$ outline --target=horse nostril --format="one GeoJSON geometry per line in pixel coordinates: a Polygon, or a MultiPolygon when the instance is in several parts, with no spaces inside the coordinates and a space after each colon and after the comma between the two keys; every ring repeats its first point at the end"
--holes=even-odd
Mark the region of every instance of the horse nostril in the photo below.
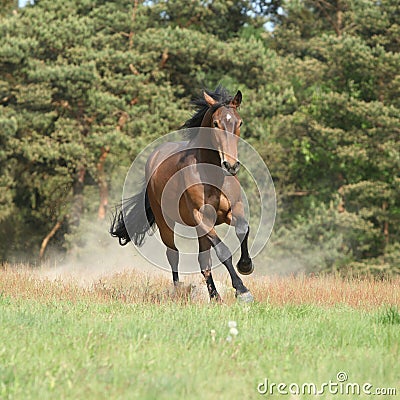
{"type": "Polygon", "coordinates": [[[228,161],[223,160],[225,161],[222,161],[221,166],[223,169],[231,175],[236,175],[241,165],[239,161],[235,162],[232,166],[228,161]]]}
{"type": "Polygon", "coordinates": [[[222,163],[222,167],[226,169],[228,171],[229,171],[231,167],[229,163],[227,161],[223,161],[222,163]]]}

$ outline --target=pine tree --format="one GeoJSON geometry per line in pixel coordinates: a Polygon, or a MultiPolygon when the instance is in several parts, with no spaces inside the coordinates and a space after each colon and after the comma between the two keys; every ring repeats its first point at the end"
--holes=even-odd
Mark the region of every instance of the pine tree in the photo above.
{"type": "Polygon", "coordinates": [[[360,231],[350,250],[357,261],[376,260],[370,262],[383,264],[390,255],[394,244],[399,242],[399,157],[400,151],[398,137],[400,123],[398,72],[400,65],[397,38],[391,32],[397,32],[400,23],[397,3],[392,1],[372,2],[322,1],[289,2],[275,33],[275,48],[287,57],[294,55],[299,62],[295,78],[295,94],[299,104],[294,113],[282,119],[278,117],[280,125],[274,134],[277,141],[288,151],[287,156],[289,180],[294,183],[298,194],[310,194],[288,204],[295,208],[309,206],[310,201],[321,200],[325,202],[337,191],[341,198],[339,211],[351,214],[356,218],[360,231]],[[314,74],[314,83],[307,80],[310,68],[314,74]]]}
{"type": "Polygon", "coordinates": [[[399,260],[399,106],[399,7],[396,1],[305,0],[289,2],[279,0],[175,2],[42,0],[15,13],[9,12],[2,17],[0,51],[0,192],[1,256],[5,258],[18,251],[44,252],[48,242],[63,247],[79,228],[82,217],[105,218],[109,201],[118,202],[123,178],[133,158],[145,145],[161,135],[177,129],[190,114],[189,101],[203,88],[221,83],[233,91],[239,89],[245,94],[240,112],[244,122],[241,134],[254,145],[267,162],[275,182],[278,198],[278,220],[273,247],[276,254],[299,251],[300,244],[310,249],[316,244],[327,255],[309,264],[313,269],[352,266],[357,269],[394,270],[399,260]],[[296,248],[293,238],[300,234],[303,238],[296,248]],[[273,23],[266,30],[264,25],[267,20],[273,23]]]}

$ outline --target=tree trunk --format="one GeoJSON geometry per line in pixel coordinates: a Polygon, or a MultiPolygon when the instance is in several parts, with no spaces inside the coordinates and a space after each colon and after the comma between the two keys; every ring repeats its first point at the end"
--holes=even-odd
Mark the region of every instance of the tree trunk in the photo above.
{"type": "Polygon", "coordinates": [[[340,0],[337,1],[336,16],[336,28],[335,30],[338,37],[340,37],[342,36],[342,32],[343,14],[342,5],[340,0]]]}
{"type": "MultiPolygon", "coordinates": [[[[385,242],[387,246],[389,243],[389,223],[387,219],[386,218],[384,222],[383,225],[383,233],[385,238],[385,242]]],[[[386,201],[384,201],[382,205],[382,209],[385,213],[388,207],[388,202],[386,201]]],[[[386,217],[386,216],[384,217],[385,219],[386,217]]]]}
{"type": "Polygon", "coordinates": [[[98,219],[103,220],[106,214],[108,203],[108,186],[104,169],[104,165],[108,154],[110,150],[109,146],[103,147],[101,149],[101,154],[97,165],[98,181],[100,200],[98,211],[98,219]]]}
{"type": "Polygon", "coordinates": [[[81,166],[78,171],[76,179],[73,185],[73,203],[71,211],[70,222],[70,226],[79,227],[80,219],[83,213],[84,207],[84,198],[83,194],[84,186],[84,180],[86,171],[85,167],[81,166]]]}
{"type": "Polygon", "coordinates": [[[133,46],[133,40],[134,34],[133,30],[136,18],[136,16],[138,5],[138,0],[134,0],[134,3],[131,16],[132,29],[130,33],[129,34],[129,48],[131,49],[133,46]]]}
{"type": "Polygon", "coordinates": [[[339,197],[338,212],[341,213],[345,212],[346,210],[345,206],[344,193],[344,189],[342,185],[338,190],[339,197]]]}
{"type": "Polygon", "coordinates": [[[63,220],[59,220],[61,221],[57,221],[57,222],[52,229],[46,236],[43,240],[41,244],[39,255],[39,256],[41,260],[44,256],[45,251],[49,241],[55,234],[60,227],[61,227],[63,220]]]}
{"type": "Polygon", "coordinates": [[[335,5],[326,0],[316,0],[314,4],[319,8],[324,16],[331,25],[335,31],[337,36],[340,37],[342,36],[343,12],[343,5],[341,0],[337,0],[335,5]],[[332,10],[335,15],[332,17],[332,10]]]}

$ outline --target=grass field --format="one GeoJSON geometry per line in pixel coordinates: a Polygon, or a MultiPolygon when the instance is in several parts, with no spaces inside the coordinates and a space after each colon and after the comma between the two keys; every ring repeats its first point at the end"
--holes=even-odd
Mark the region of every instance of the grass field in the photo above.
{"type": "Polygon", "coordinates": [[[225,305],[210,304],[186,294],[173,295],[167,279],[128,272],[101,279],[88,286],[72,281],[42,279],[39,273],[5,266],[0,272],[0,399],[255,399],[260,398],[307,399],[315,396],[301,393],[303,383],[314,383],[319,391],[322,384],[332,381],[331,392],[338,390],[339,394],[331,394],[327,385],[323,399],[396,398],[400,395],[400,313],[400,279],[377,281],[371,279],[343,279],[336,277],[255,278],[246,280],[257,301],[250,305],[236,304],[231,290],[225,293],[225,305]],[[380,396],[363,394],[363,383],[371,383],[366,387],[372,394],[378,389],[396,388],[397,396],[389,394],[380,396]],[[236,321],[238,334],[229,341],[229,321],[236,321]],[[287,394],[280,394],[274,384],[285,383],[287,394]],[[349,378],[335,387],[341,372],[349,378]],[[273,393],[259,394],[267,389],[265,378],[273,393]],[[357,384],[361,388],[361,395],[353,394],[357,384]],[[340,392],[350,390],[349,396],[340,392]],[[356,385],[345,387],[349,382],[356,385]]]}

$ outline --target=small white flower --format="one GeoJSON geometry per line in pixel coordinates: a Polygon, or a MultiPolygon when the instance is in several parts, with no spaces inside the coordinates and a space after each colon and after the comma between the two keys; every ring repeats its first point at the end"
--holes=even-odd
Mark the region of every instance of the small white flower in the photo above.
{"type": "Polygon", "coordinates": [[[233,327],[231,327],[229,332],[231,336],[232,334],[232,336],[236,336],[238,335],[238,331],[237,328],[233,327]]]}
{"type": "Polygon", "coordinates": [[[232,340],[232,338],[229,334],[226,339],[227,342],[231,342],[232,340]]]}
{"type": "Polygon", "coordinates": [[[211,335],[212,341],[215,342],[216,331],[213,329],[210,331],[211,335]]]}
{"type": "Polygon", "coordinates": [[[229,321],[228,323],[228,327],[231,328],[236,328],[237,326],[237,325],[236,321],[229,321]]]}

